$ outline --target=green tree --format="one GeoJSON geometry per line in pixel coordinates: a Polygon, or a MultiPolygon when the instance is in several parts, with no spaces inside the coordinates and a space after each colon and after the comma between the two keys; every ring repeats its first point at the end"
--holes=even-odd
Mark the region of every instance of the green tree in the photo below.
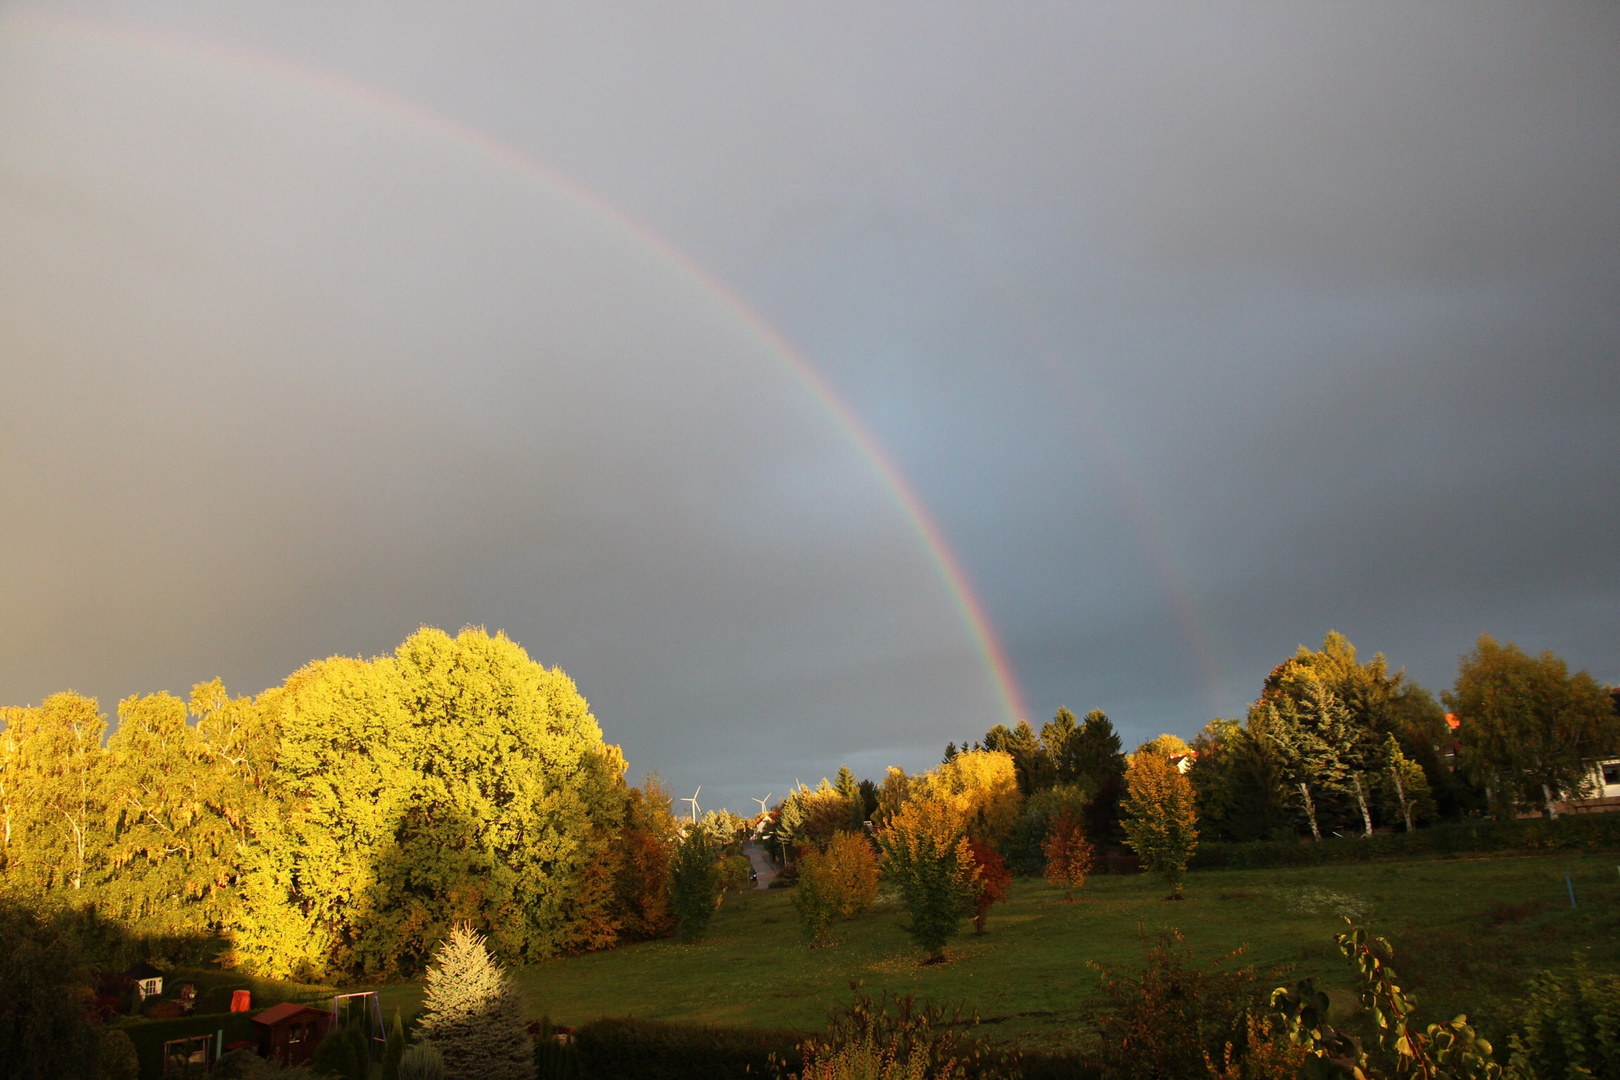
{"type": "Polygon", "coordinates": [[[1404,824],[1406,831],[1412,832],[1419,822],[1425,822],[1434,816],[1436,807],[1425,773],[1415,762],[1405,756],[1396,737],[1392,734],[1386,737],[1383,754],[1384,797],[1393,812],[1404,824]]]}
{"type": "Polygon", "coordinates": [[[1384,737],[1395,734],[1404,753],[1422,766],[1432,788],[1446,790],[1454,809],[1459,795],[1438,750],[1447,733],[1443,712],[1428,691],[1408,680],[1403,670],[1391,672],[1383,655],[1377,653],[1369,663],[1359,662],[1354,645],[1343,635],[1330,630],[1319,650],[1300,649],[1270,673],[1263,686],[1260,701],[1274,706],[1285,725],[1313,709],[1312,699],[1326,689],[1344,711],[1357,752],[1343,791],[1334,790],[1321,808],[1331,827],[1348,827],[1359,811],[1364,832],[1371,821],[1364,807],[1372,780],[1366,773],[1377,770],[1384,737]]]}
{"type": "Polygon", "coordinates": [[[533,1080],[535,1073],[532,1044],[528,1034],[521,994],[502,966],[489,955],[485,939],[463,923],[452,928],[448,937],[436,947],[424,981],[424,1013],[418,1030],[442,1054],[445,1073],[461,1080],[533,1080]]]}
{"type": "Polygon", "coordinates": [[[1067,707],[1059,707],[1052,720],[1042,726],[1040,740],[1053,767],[1053,783],[1073,783],[1077,778],[1069,771],[1072,764],[1068,749],[1068,743],[1077,730],[1077,720],[1067,707]]]}
{"type": "Polygon", "coordinates": [[[1120,738],[1106,714],[1099,710],[1091,710],[1079,727],[1065,742],[1064,756],[1057,769],[1064,783],[1081,784],[1093,793],[1092,803],[1087,809],[1087,833],[1098,844],[1106,843],[1118,833],[1120,801],[1124,793],[1125,758],[1120,738]]]}
{"type": "Polygon", "coordinates": [[[860,781],[847,766],[840,766],[834,785],[837,792],[848,804],[847,818],[849,830],[853,832],[859,832],[863,830],[866,818],[865,799],[862,793],[860,781]]]}
{"type": "Polygon", "coordinates": [[[1502,792],[1511,807],[1541,806],[1546,817],[1557,818],[1556,802],[1583,794],[1589,779],[1591,758],[1612,754],[1620,744],[1620,724],[1607,691],[1583,670],[1571,675],[1565,662],[1548,651],[1533,659],[1512,643],[1499,644],[1487,635],[1481,635],[1472,651],[1462,658],[1456,683],[1443,697],[1458,719],[1464,766],[1478,779],[1502,792]]]}
{"type": "Polygon", "coordinates": [[[1290,832],[1287,790],[1284,786],[1283,761],[1268,724],[1268,712],[1252,709],[1247,722],[1231,719],[1213,719],[1192,743],[1196,756],[1191,772],[1201,830],[1210,838],[1239,842],[1266,839],[1290,832]]]}
{"type": "Polygon", "coordinates": [[[1300,699],[1264,699],[1255,706],[1266,716],[1264,722],[1279,749],[1288,783],[1299,794],[1300,804],[1315,839],[1321,840],[1321,820],[1325,810],[1331,824],[1348,824],[1357,808],[1366,832],[1372,831],[1365,774],[1374,767],[1376,750],[1371,729],[1357,724],[1349,711],[1326,684],[1314,680],[1305,686],[1300,699]]]}
{"type": "Polygon", "coordinates": [[[717,862],[718,853],[708,833],[693,827],[679,843],[671,869],[670,882],[671,903],[676,917],[678,938],[685,942],[696,942],[703,937],[716,909],[719,896],[720,874],[717,862]]]}
{"type": "Polygon", "coordinates": [[[878,835],[883,854],[883,873],[898,887],[911,920],[904,929],[925,952],[927,962],[943,961],[945,946],[958,930],[961,920],[972,913],[980,888],[977,869],[961,815],[955,808],[930,796],[918,796],[907,800],[878,835]]]}
{"type": "Polygon", "coordinates": [[[0,997],[0,1075],[15,1080],[60,1080],[68,1077],[96,1077],[104,1047],[100,1029],[87,1019],[85,1006],[90,996],[90,972],[78,940],[63,921],[44,918],[23,906],[0,900],[0,984],[5,988],[0,997]]]}
{"type": "Polygon", "coordinates": [[[1183,878],[1197,843],[1197,818],[1191,781],[1165,755],[1148,750],[1132,755],[1126,770],[1127,794],[1122,807],[1127,842],[1144,863],[1145,868],[1164,877],[1171,887],[1170,899],[1181,899],[1183,878]]]}

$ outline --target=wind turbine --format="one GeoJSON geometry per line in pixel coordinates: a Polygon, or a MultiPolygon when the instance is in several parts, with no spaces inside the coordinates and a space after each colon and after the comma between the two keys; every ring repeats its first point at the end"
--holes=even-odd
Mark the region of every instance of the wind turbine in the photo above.
{"type": "Polygon", "coordinates": [[[695,824],[697,820],[698,809],[697,796],[701,790],[701,784],[694,792],[694,796],[687,798],[683,798],[679,801],[685,801],[691,803],[691,821],[695,824]]]}
{"type": "Polygon", "coordinates": [[[752,801],[759,803],[760,807],[759,819],[755,827],[755,832],[756,838],[762,834],[765,823],[767,810],[766,809],[769,799],[775,794],[771,792],[764,799],[752,798],[752,801]]]}

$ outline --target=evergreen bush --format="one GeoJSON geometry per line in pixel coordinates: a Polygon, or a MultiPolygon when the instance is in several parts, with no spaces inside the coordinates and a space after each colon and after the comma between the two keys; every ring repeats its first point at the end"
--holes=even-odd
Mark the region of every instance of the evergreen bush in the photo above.
{"type": "Polygon", "coordinates": [[[399,1072],[399,1080],[447,1080],[445,1061],[436,1046],[429,1040],[419,1040],[407,1049],[402,1055],[399,1072]]]}
{"type": "Polygon", "coordinates": [[[484,939],[465,924],[458,924],[435,951],[425,979],[424,1014],[419,1027],[423,1037],[432,1042],[444,1059],[445,1070],[457,1080],[534,1080],[534,1059],[520,994],[503,968],[489,956],[484,939]]]}
{"type": "Polygon", "coordinates": [[[537,1080],[579,1080],[582,1076],[579,1053],[571,1038],[561,1036],[553,1027],[548,1017],[543,1017],[533,1028],[534,1057],[537,1080]]]}

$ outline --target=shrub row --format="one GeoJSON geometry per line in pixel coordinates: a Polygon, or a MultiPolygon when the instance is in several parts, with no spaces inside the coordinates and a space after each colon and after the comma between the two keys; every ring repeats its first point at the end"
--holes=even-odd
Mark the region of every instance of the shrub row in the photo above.
{"type": "Polygon", "coordinates": [[[1508,852],[1590,851],[1620,849],[1620,813],[1567,815],[1555,820],[1535,818],[1504,821],[1474,820],[1441,824],[1409,833],[1381,834],[1370,837],[1333,837],[1320,842],[1268,841],[1245,843],[1200,843],[1191,864],[1191,869],[1258,869],[1386,860],[1471,853],[1508,852]]]}
{"type": "Polygon", "coordinates": [[[256,1039],[257,1033],[248,1013],[225,1014],[194,1016],[171,1020],[131,1020],[118,1025],[130,1038],[136,1049],[141,1080],[156,1080],[163,1075],[162,1047],[166,1041],[197,1035],[216,1035],[223,1028],[225,1044],[242,1039],[256,1039]]]}
{"type": "Polygon", "coordinates": [[[773,1076],[772,1061],[796,1071],[800,1066],[798,1044],[804,1037],[804,1033],[673,1024],[622,1018],[596,1020],[577,1029],[573,1035],[582,1075],[597,1080],[756,1080],[773,1076]]]}

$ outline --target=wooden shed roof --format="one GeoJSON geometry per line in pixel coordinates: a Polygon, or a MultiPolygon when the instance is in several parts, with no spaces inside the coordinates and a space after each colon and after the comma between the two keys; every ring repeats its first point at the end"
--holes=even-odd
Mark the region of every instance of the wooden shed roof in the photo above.
{"type": "Polygon", "coordinates": [[[305,1012],[313,1013],[327,1018],[331,1014],[326,1010],[290,1002],[286,1002],[274,1006],[251,1018],[256,1023],[271,1026],[305,1012]]]}

